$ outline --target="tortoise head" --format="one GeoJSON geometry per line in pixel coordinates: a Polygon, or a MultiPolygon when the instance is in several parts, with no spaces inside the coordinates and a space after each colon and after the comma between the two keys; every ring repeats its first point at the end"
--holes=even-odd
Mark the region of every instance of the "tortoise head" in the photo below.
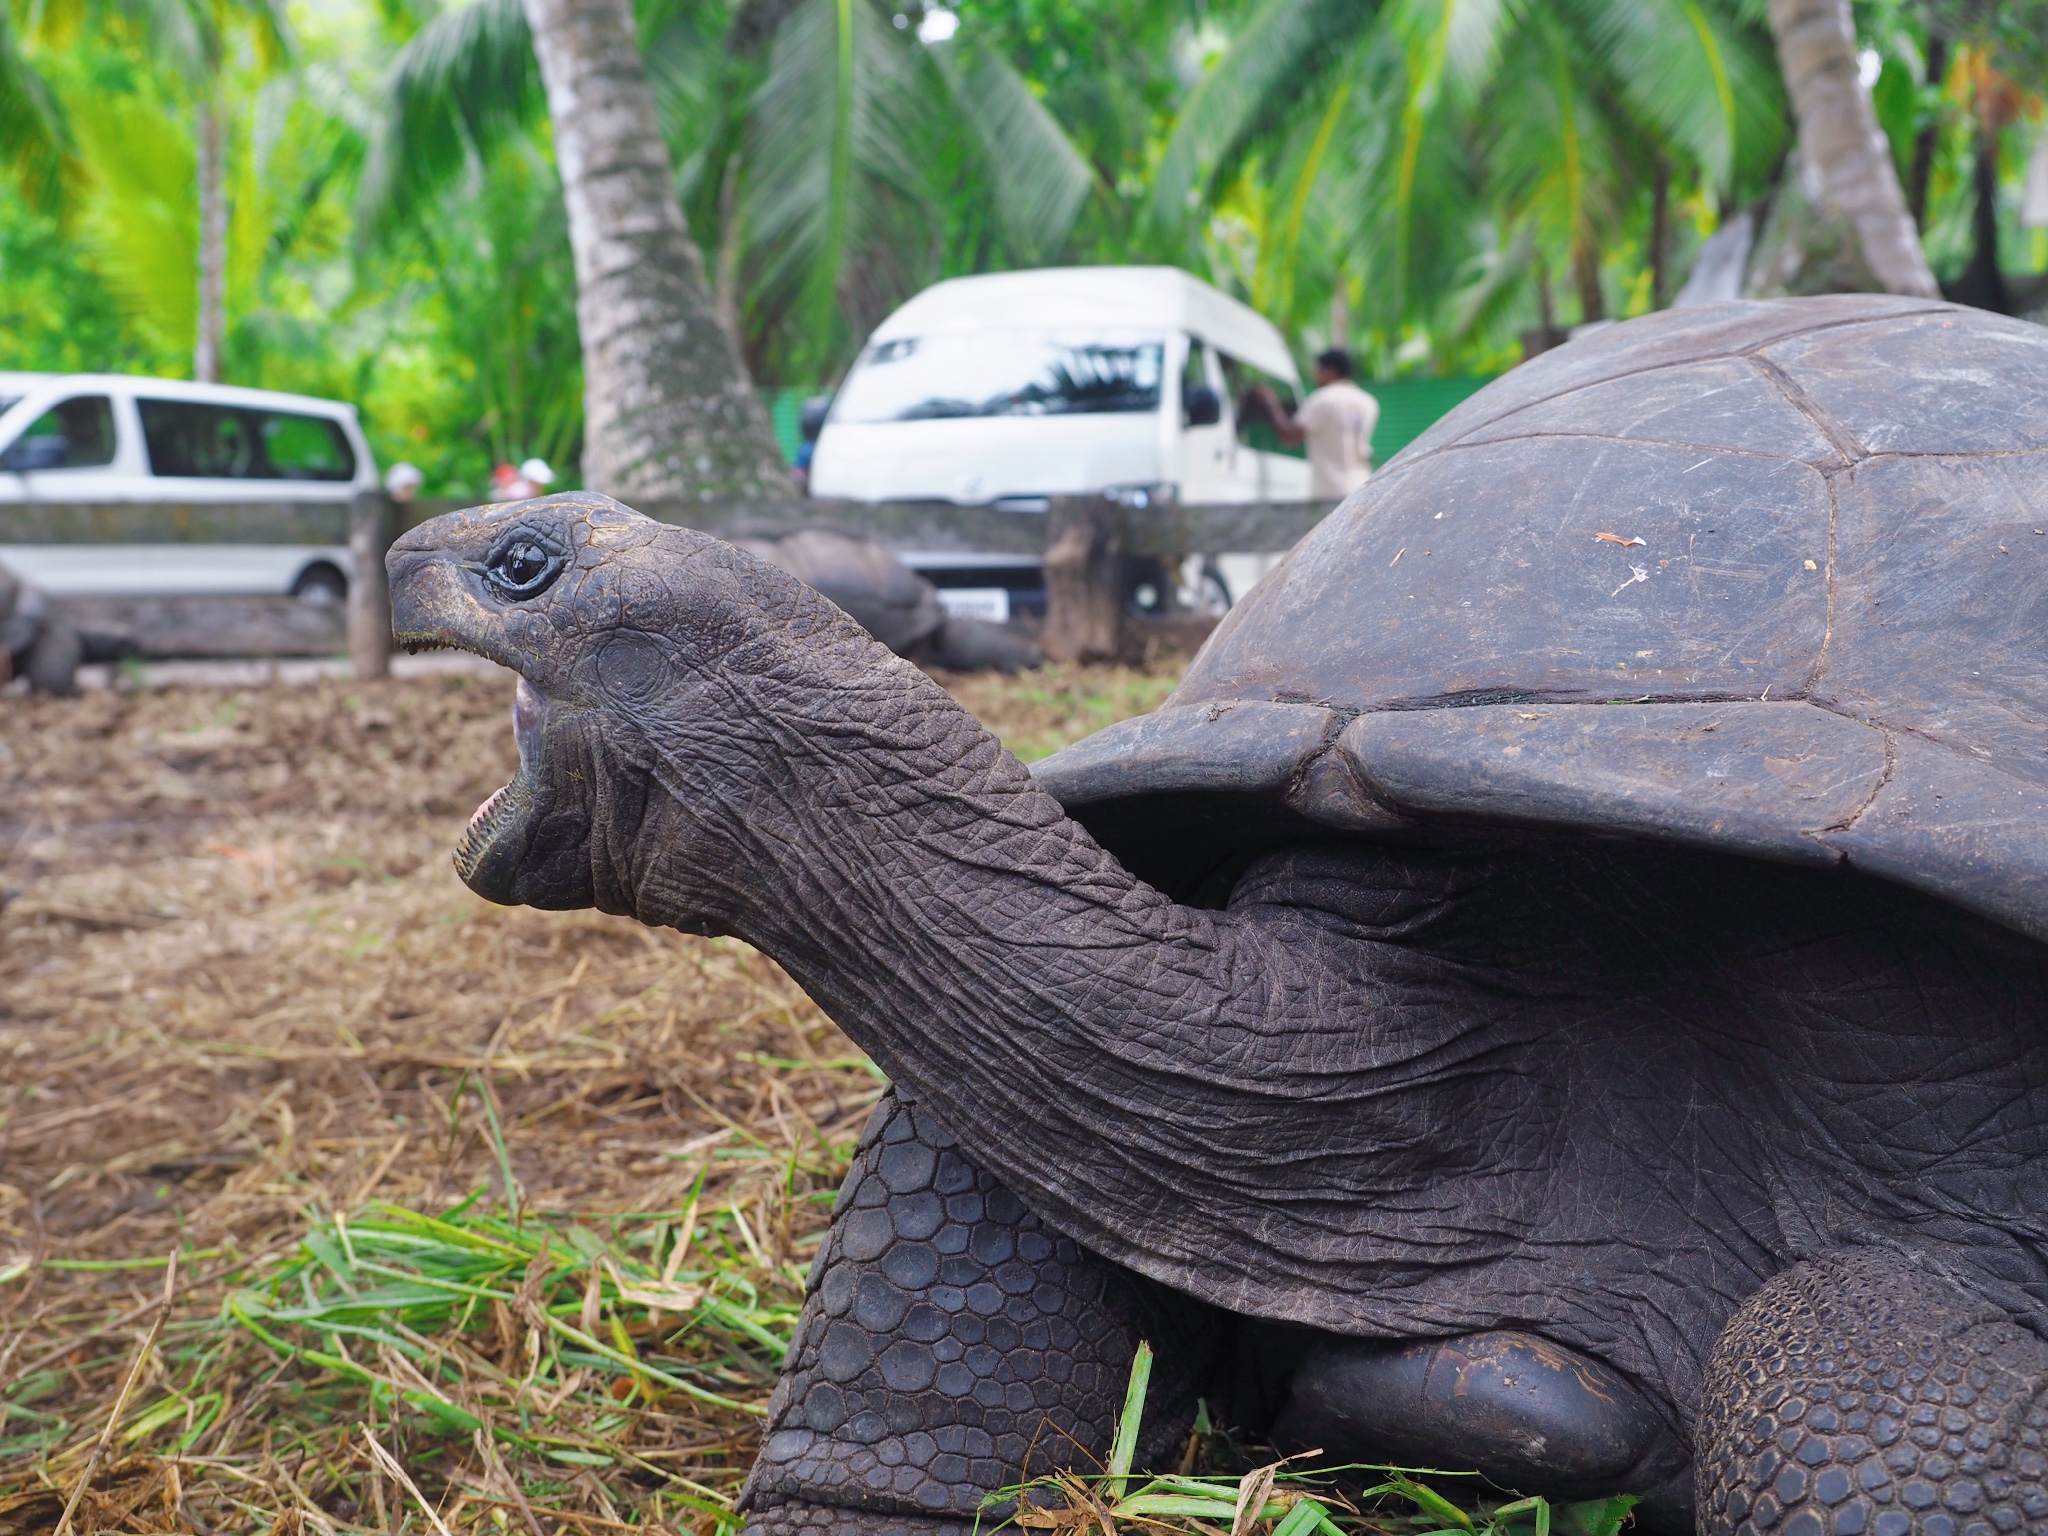
{"type": "Polygon", "coordinates": [[[706,535],[659,523],[598,494],[574,493],[447,514],[404,534],[388,555],[395,636],[409,650],[449,646],[497,661],[520,674],[513,713],[519,765],[511,781],[477,808],[455,851],[463,881],[490,901],[558,909],[592,906],[686,927],[723,928],[718,870],[729,865],[737,816],[733,797],[755,786],[777,747],[773,704],[760,689],[790,682],[797,651],[814,638],[811,660],[866,638],[823,599],[772,567],[706,535]],[[713,871],[699,886],[692,871],[713,871]]]}

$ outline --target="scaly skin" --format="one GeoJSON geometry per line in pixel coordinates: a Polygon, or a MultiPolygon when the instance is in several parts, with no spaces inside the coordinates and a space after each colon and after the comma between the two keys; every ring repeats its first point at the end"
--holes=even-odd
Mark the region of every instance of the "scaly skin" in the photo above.
{"type": "MultiPolygon", "coordinates": [[[[992,1175],[1051,1236],[1219,1310],[1371,1341],[1519,1333],[1544,1346],[1520,1357],[1568,1375],[1583,1358],[1640,1393],[1655,1429],[1632,1463],[1663,1489],[1690,1447],[1710,1490],[1755,1480],[1740,1415],[1695,1422],[1723,1326],[1799,1262],[1861,1251],[1923,1256],[2015,1328],[1994,1350],[2022,1392],[2040,1377],[2026,1343],[2048,1306],[2048,1262],[2031,1213],[2048,1197],[2048,963],[2040,946],[1925,899],[1843,875],[1587,840],[1538,843],[1497,831],[1273,849],[1239,873],[1224,911],[1179,904],[1125,871],[943,692],[786,575],[704,536],[652,523],[599,497],[570,496],[442,518],[406,536],[390,557],[399,638],[492,655],[524,674],[520,775],[464,838],[457,867],[480,895],[548,907],[592,906],[691,931],[739,934],[777,959],[958,1144],[963,1166],[992,1175]]],[[[937,1517],[847,1503],[860,1437],[832,1429],[814,1455],[771,1461],[758,1486],[794,1531],[937,1517]]],[[[1480,1465],[1528,1465],[1529,1426],[1510,1421],[1457,1440],[1480,1465]]],[[[817,1380],[802,1351],[780,1414],[810,1419],[817,1380]]],[[[932,1484],[957,1518],[995,1466],[932,1484]]],[[[1824,1351],[1842,1323],[1822,1318],[1787,1335],[1824,1351]]],[[[1358,1391],[1409,1391],[1365,1365],[1358,1391]]]]}
{"type": "Polygon", "coordinates": [[[1176,1449],[1188,1430],[1211,1336],[1203,1308],[1090,1255],[1071,1239],[1051,1232],[991,1175],[972,1166],[943,1127],[892,1092],[877,1109],[862,1139],[810,1279],[808,1298],[741,1506],[761,1536],[818,1528],[825,1507],[932,1531],[972,1532],[987,1491],[1062,1469],[1103,1465],[1138,1341],[1148,1340],[1162,1356],[1148,1396],[1145,1451],[1176,1449]]]}

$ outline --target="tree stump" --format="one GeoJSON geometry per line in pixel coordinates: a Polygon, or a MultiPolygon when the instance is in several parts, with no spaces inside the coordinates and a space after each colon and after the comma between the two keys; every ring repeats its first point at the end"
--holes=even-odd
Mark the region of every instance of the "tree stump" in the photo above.
{"type": "Polygon", "coordinates": [[[1121,621],[1120,569],[1125,530],[1125,508],[1117,501],[1098,494],[1051,498],[1044,563],[1047,609],[1040,645],[1048,658],[1059,662],[1112,661],[1119,652],[1121,621]]]}
{"type": "Polygon", "coordinates": [[[349,585],[347,605],[347,642],[352,677],[357,680],[388,677],[392,647],[392,620],[385,557],[394,536],[395,510],[388,496],[379,490],[357,494],[351,506],[350,545],[354,573],[349,585]]]}

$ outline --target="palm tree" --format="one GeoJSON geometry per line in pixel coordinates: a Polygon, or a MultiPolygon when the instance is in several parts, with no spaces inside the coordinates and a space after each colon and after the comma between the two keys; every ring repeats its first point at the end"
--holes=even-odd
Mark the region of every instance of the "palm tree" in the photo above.
{"type": "Polygon", "coordinates": [[[1859,77],[1856,43],[1847,0],[1769,0],[1769,14],[1786,82],[1797,117],[1801,148],[1819,174],[1824,202],[1852,226],[1869,269],[1888,292],[1933,297],[1939,293],[1899,183],[1888,142],[1878,128],[1867,91],[1859,77]]]}
{"type": "Polygon", "coordinates": [[[1203,250],[1205,210],[1264,202],[1244,213],[1257,255],[1246,271],[1255,302],[1300,327],[1332,296],[1316,274],[1342,272],[1360,302],[1340,304],[1385,344],[1502,334],[1535,311],[1550,329],[1561,288],[1576,294],[1578,318],[1600,319],[1621,296],[1607,267],[1617,245],[1641,243],[1648,290],[1661,289],[1674,186],[1717,201],[1758,180],[1776,155],[1780,114],[1767,43],[1727,0],[1387,0],[1265,0],[1190,97],[1169,140],[1152,193],[1155,228],[1180,231],[1184,250],[1203,250]]]}
{"type": "MultiPolygon", "coordinates": [[[[35,28],[59,39],[86,28],[135,41],[158,74],[169,78],[192,105],[195,144],[194,181],[197,196],[196,293],[193,374],[200,381],[218,381],[225,327],[228,215],[225,181],[227,132],[223,91],[230,51],[239,40],[247,43],[261,66],[274,67],[291,52],[281,0],[58,0],[35,9],[35,28]]],[[[12,31],[0,19],[0,128],[8,154],[29,176],[31,186],[51,187],[55,168],[68,159],[74,171],[73,136],[49,88],[17,48],[12,31]]]]}
{"type": "Polygon", "coordinates": [[[713,308],[698,249],[686,228],[628,0],[525,0],[524,9],[546,93],[577,278],[577,312],[585,375],[585,479],[594,486],[633,500],[731,503],[786,498],[794,493],[766,415],[713,308]]]}
{"type": "MultiPolygon", "coordinates": [[[[707,285],[701,259],[675,260],[690,293],[693,344],[709,348],[708,323],[773,372],[806,380],[829,376],[889,308],[938,274],[964,237],[960,266],[1040,260],[1060,247],[1097,179],[1014,69],[973,36],[928,44],[872,0],[807,0],[738,12],[699,0],[644,0],[640,25],[649,117],[664,126],[677,171],[658,217],[665,221],[680,195],[705,246],[716,250],[717,284],[707,285]]],[[[430,20],[394,61],[365,186],[365,223],[388,230],[430,215],[436,195],[477,156],[536,121],[542,100],[531,63],[539,30],[516,0],[478,0],[430,20]]],[[[729,414],[753,409],[720,384],[709,403],[729,414]]],[[[555,144],[567,198],[570,167],[557,119],[555,144]]],[[[680,490],[686,496],[725,494],[714,484],[680,490]]],[[[608,115],[620,116],[624,97],[609,88],[608,115]]],[[[704,374],[700,355],[698,378],[745,380],[742,372],[704,374]]],[[[596,380],[591,383],[592,441],[599,409],[596,380]]],[[[719,430],[740,430],[736,414],[726,415],[719,430]]],[[[655,197],[658,178],[644,177],[643,192],[655,197]]]]}
{"type": "Polygon", "coordinates": [[[0,159],[13,171],[32,200],[46,209],[55,207],[69,147],[68,137],[49,88],[22,52],[9,6],[0,3],[0,159]]]}
{"type": "MultiPolygon", "coordinates": [[[[1961,302],[2010,313],[2014,296],[1998,263],[2000,163],[2009,133],[2038,108],[2040,94],[2048,85],[2048,0],[1923,0],[1908,14],[1925,28],[1924,79],[1936,98],[1953,91],[1953,105],[1965,109],[1949,118],[1966,132],[1949,136],[1953,151],[1962,151],[1970,209],[1970,256],[1948,291],[1961,302]]],[[[1910,203],[1924,239],[1937,145],[1946,111],[1929,112],[1914,141],[1910,203]]]]}

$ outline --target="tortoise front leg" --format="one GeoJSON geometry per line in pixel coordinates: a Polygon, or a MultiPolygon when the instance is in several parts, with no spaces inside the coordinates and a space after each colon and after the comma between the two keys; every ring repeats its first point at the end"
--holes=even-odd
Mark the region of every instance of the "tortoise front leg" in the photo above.
{"type": "Polygon", "coordinates": [[[2048,1344],[1952,1281],[1892,1253],[1864,1249],[1799,1264],[1770,1281],[1729,1321],[1709,1365],[1695,1440],[1700,1529],[1709,1536],[1979,1536],[2048,1529],[2048,1344]]]}
{"type": "Polygon", "coordinates": [[[815,1267],[788,1364],[772,1399],[760,1454],[740,1501],[752,1536],[968,1536],[986,1493],[1064,1467],[1095,1470],[1106,1457],[1138,1341],[1148,1339],[1158,1353],[1146,1420],[1148,1448],[1177,1445],[1188,1430],[1205,1349],[1204,1310],[1108,1263],[1041,1225],[992,1175],[974,1166],[930,1114],[891,1092],[867,1125],[815,1267]]]}

